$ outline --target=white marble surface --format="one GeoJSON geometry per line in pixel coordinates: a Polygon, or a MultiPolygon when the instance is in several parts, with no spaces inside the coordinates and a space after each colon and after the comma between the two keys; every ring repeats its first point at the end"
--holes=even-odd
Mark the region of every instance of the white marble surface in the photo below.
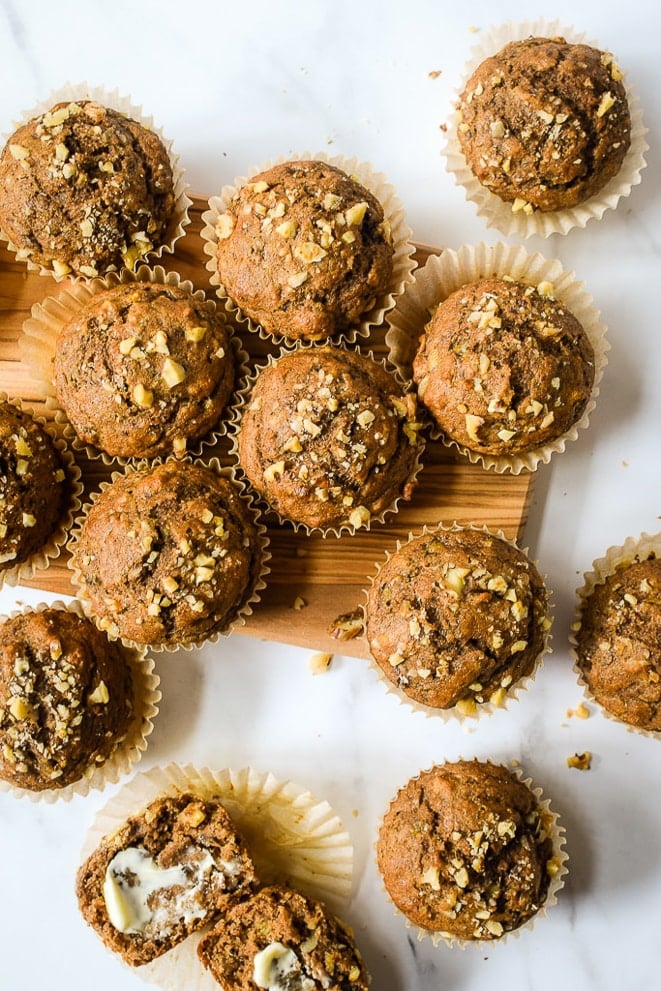
{"type": "MultiPolygon", "coordinates": [[[[552,16],[614,52],[642,99],[651,148],[642,183],[616,211],[565,237],[527,243],[530,248],[558,258],[585,283],[609,328],[610,359],[590,429],[538,474],[526,541],[545,572],[555,600],[554,648],[531,690],[512,709],[480,722],[472,732],[413,714],[385,692],[365,663],[337,656],[327,675],[311,676],[307,651],[235,636],[220,647],[158,658],[164,698],[144,767],[175,761],[238,768],[249,764],[302,783],[330,802],[344,819],[355,844],[355,895],[345,914],[354,926],[377,988],[386,991],[484,991],[504,986],[531,991],[617,991],[658,986],[658,937],[661,909],[659,741],[630,734],[593,708],[586,722],[565,716],[582,698],[572,673],[567,638],[577,584],[596,556],[629,535],[660,530],[661,496],[658,432],[661,412],[659,141],[661,130],[661,10],[652,0],[528,3],[361,2],[200,2],[28,3],[1,0],[0,5],[0,131],[66,80],[115,87],[144,108],[174,141],[194,191],[211,192],[266,158],[308,149],[353,155],[369,160],[397,186],[417,241],[452,246],[499,238],[480,221],[444,169],[441,130],[475,34],[497,21],[552,16]],[[378,819],[397,788],[420,769],[456,755],[519,761],[552,800],[567,829],[570,874],[557,904],[533,930],[502,944],[452,950],[416,940],[381,892],[372,850],[378,819]],[[586,748],[594,752],[592,771],[568,770],[566,756],[586,748]]],[[[76,912],[73,883],[84,832],[109,795],[96,793],[68,804],[42,805],[0,794],[0,986],[4,990],[128,991],[145,984],[107,953],[76,912]]],[[[0,592],[0,611],[45,596],[18,589],[0,592]]]]}

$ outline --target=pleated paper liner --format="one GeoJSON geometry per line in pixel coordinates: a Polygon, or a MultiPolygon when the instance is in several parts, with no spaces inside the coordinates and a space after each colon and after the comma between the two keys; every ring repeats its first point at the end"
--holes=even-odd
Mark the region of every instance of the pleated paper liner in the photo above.
{"type": "Polygon", "coordinates": [[[570,310],[582,326],[594,350],[594,381],[590,397],[581,417],[569,430],[552,442],[523,453],[509,456],[483,454],[468,449],[443,435],[436,425],[431,428],[430,436],[459,451],[472,462],[499,473],[510,472],[534,471],[540,463],[548,463],[554,453],[559,453],[588,426],[590,415],[595,407],[610,345],[606,338],[606,329],[592,298],[572,272],[564,269],[559,261],[546,258],[538,253],[529,253],[522,247],[499,242],[495,244],[464,245],[456,251],[447,249],[439,256],[431,256],[423,267],[416,271],[413,282],[399,299],[396,308],[389,316],[389,327],[386,338],[390,358],[405,379],[412,377],[412,363],[419,345],[419,339],[438,304],[464,285],[483,278],[508,278],[533,286],[551,282],[555,298],[570,310]]]}
{"type": "MultiPolygon", "coordinates": [[[[528,213],[521,210],[514,211],[512,203],[503,200],[477,181],[466,160],[457,137],[460,114],[455,110],[448,121],[447,140],[443,152],[446,158],[446,168],[454,177],[456,184],[463,188],[467,200],[476,206],[478,216],[482,217],[489,228],[495,228],[504,235],[525,238],[535,235],[547,237],[553,234],[564,235],[574,228],[583,228],[593,219],[600,219],[607,210],[616,208],[621,201],[630,195],[632,188],[641,182],[641,174],[646,165],[645,154],[648,149],[642,111],[638,96],[625,73],[623,73],[631,120],[631,143],[620,170],[597,194],[575,207],[546,212],[538,210],[528,213]]],[[[536,20],[522,23],[509,22],[492,28],[481,37],[479,43],[473,47],[456,94],[455,104],[470,76],[481,62],[500,51],[508,43],[534,37],[563,37],[569,44],[586,44],[599,50],[604,50],[598,43],[587,41],[584,35],[555,21],[536,20]]]]}
{"type": "Polygon", "coordinates": [[[320,161],[337,167],[355,179],[376,196],[390,225],[394,251],[391,287],[362,317],[356,328],[333,335],[331,339],[340,338],[352,343],[361,337],[368,337],[372,329],[383,324],[387,314],[393,307],[397,298],[409,282],[416,263],[413,257],[415,248],[411,239],[412,232],[407,223],[403,206],[394,188],[382,173],[375,171],[370,164],[352,158],[305,151],[266,161],[261,165],[252,169],[248,176],[235,178],[233,184],[222,187],[220,194],[209,197],[209,210],[201,214],[204,226],[201,232],[205,252],[209,257],[206,267],[210,274],[210,281],[220,298],[227,301],[227,307],[239,324],[264,339],[279,345],[288,343],[283,336],[269,333],[245,314],[225,293],[218,274],[216,260],[217,241],[216,224],[219,216],[225,212],[232,197],[257,174],[276,165],[291,161],[320,161]]]}
{"type": "MultiPolygon", "coordinates": [[[[308,896],[322,901],[334,912],[341,914],[351,895],[353,880],[353,848],[349,836],[340,819],[325,800],[320,800],[304,787],[287,780],[279,780],[273,774],[250,768],[216,770],[169,764],[137,775],[117,792],[97,815],[87,835],[81,855],[81,862],[87,859],[105,836],[114,833],[130,815],[134,815],[158,796],[191,792],[204,799],[219,798],[245,840],[262,884],[287,884],[308,896]]],[[[218,985],[197,958],[197,946],[203,934],[199,933],[189,937],[172,950],[148,964],[131,970],[134,974],[169,991],[218,991],[218,985]]]]}
{"type": "MultiPolygon", "coordinates": [[[[90,766],[79,779],[63,787],[35,791],[17,787],[0,778],[0,791],[28,799],[36,803],[43,802],[49,804],[60,801],[70,801],[75,795],[85,796],[94,790],[98,791],[128,775],[134,766],[139,762],[147,748],[161,697],[159,686],[160,680],[154,671],[154,660],[146,656],[146,649],[122,646],[122,650],[130,667],[133,687],[134,711],[126,734],[114,751],[103,763],[90,766]]],[[[43,603],[12,612],[9,617],[0,617],[0,622],[19,614],[29,612],[41,612],[48,609],[61,609],[82,617],[90,618],[82,603],[74,599],[66,603],[57,600],[49,604],[43,603]]]]}
{"type": "MultiPolygon", "coordinates": [[[[111,90],[82,83],[78,84],[68,83],[54,91],[45,99],[22,114],[12,127],[12,133],[31,119],[48,111],[56,104],[62,102],[92,101],[100,105],[117,111],[141,124],[160,138],[169,157],[173,178],[175,205],[160,244],[155,245],[140,259],[152,263],[166,252],[173,253],[177,241],[184,235],[186,226],[190,223],[189,211],[192,201],[188,195],[188,187],[178,156],[174,153],[172,141],[167,139],[149,116],[145,115],[141,107],[134,105],[129,97],[120,94],[117,89],[111,90]]],[[[70,272],[59,274],[52,269],[34,262],[27,251],[17,248],[1,230],[0,238],[7,243],[8,249],[16,254],[16,259],[26,263],[29,270],[49,276],[57,281],[84,279],[70,272]]],[[[2,136],[5,140],[9,138],[8,134],[2,136]]]]}

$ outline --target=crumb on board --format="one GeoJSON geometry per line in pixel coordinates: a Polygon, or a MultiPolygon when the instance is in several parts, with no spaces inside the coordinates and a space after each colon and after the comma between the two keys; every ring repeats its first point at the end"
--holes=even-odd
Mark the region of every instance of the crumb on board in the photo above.
{"type": "Polygon", "coordinates": [[[310,656],[308,663],[310,671],[313,675],[324,673],[330,668],[333,657],[332,653],[319,652],[310,656]]]}
{"type": "Polygon", "coordinates": [[[591,765],[592,755],[590,751],[585,751],[581,753],[576,753],[565,760],[568,767],[577,769],[582,771],[590,769],[591,765]]]}
{"type": "Polygon", "coordinates": [[[338,615],[332,622],[329,627],[328,632],[333,639],[344,641],[351,640],[363,634],[363,617],[361,608],[357,608],[352,611],[338,615]]]}
{"type": "Polygon", "coordinates": [[[299,611],[303,609],[307,606],[307,601],[301,596],[296,596],[293,603],[292,608],[295,610],[299,611]]]}
{"type": "Polygon", "coordinates": [[[567,709],[566,714],[567,718],[575,717],[584,720],[589,718],[590,714],[589,708],[582,702],[580,702],[575,709],[567,709]]]}

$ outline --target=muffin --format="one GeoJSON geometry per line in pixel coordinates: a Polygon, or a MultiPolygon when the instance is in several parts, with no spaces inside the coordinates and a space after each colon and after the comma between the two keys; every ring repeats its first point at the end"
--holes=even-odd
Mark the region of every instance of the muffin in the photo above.
{"type": "Polygon", "coordinates": [[[252,991],[256,988],[304,988],[308,991],[367,991],[369,978],[351,932],[346,925],[327,911],[323,904],[288,888],[272,886],[260,890],[248,899],[233,906],[216,926],[202,938],[198,950],[201,961],[225,991],[252,991]]]}
{"type": "Polygon", "coordinates": [[[437,529],[415,536],[389,556],[377,572],[368,591],[365,609],[365,633],[372,657],[387,680],[414,702],[437,709],[457,708],[458,713],[472,716],[483,703],[501,704],[521,679],[532,673],[545,648],[549,626],[547,591],[535,566],[520,549],[487,531],[469,528],[437,529]]]}
{"type": "Polygon", "coordinates": [[[503,201],[511,202],[513,211],[555,211],[574,207],[597,194],[620,171],[631,142],[631,116],[622,74],[612,55],[585,44],[570,44],[563,38],[532,37],[507,43],[501,50],[483,60],[471,74],[459,99],[457,137],[468,166],[477,181],[503,201]]]}
{"type": "Polygon", "coordinates": [[[250,507],[235,484],[209,467],[184,461],[169,461],[116,476],[96,497],[82,519],[72,544],[72,567],[83,598],[88,600],[98,626],[125,640],[153,647],[171,647],[199,644],[211,636],[228,630],[252,597],[261,574],[263,554],[261,534],[250,507]]]}
{"type": "Polygon", "coordinates": [[[235,380],[235,356],[226,322],[213,302],[204,300],[179,286],[138,281],[115,286],[90,297],[70,319],[64,322],[57,337],[53,362],[53,378],[57,398],[80,440],[114,457],[152,458],[173,453],[181,457],[188,447],[217,427],[232,394],[235,380]]]}
{"type": "Polygon", "coordinates": [[[395,507],[396,500],[410,498],[422,442],[418,433],[415,395],[405,392],[394,375],[370,356],[329,345],[318,347],[302,347],[282,354],[260,370],[245,401],[235,446],[239,464],[254,489],[281,518],[315,530],[367,527],[374,518],[395,507]]]}
{"type": "Polygon", "coordinates": [[[532,790],[503,766],[475,760],[462,760],[433,767],[412,779],[395,795],[381,824],[377,845],[378,869],[390,898],[407,919],[425,931],[462,940],[495,940],[522,926],[537,914],[547,900],[551,877],[559,874],[561,862],[550,835],[554,819],[538,801],[532,790]]]}
{"type": "Polygon", "coordinates": [[[360,182],[329,162],[314,160],[283,162],[255,175],[235,193],[215,222],[215,266],[222,291],[251,319],[267,333],[292,340],[320,340],[354,329],[382,296],[391,290],[394,250],[390,224],[377,197],[360,182]]]}
{"type": "Polygon", "coordinates": [[[176,204],[173,174],[168,151],[155,131],[117,110],[85,100],[58,103],[24,123],[10,136],[0,156],[0,228],[20,256],[56,274],[90,277],[126,267],[133,268],[138,260],[162,244],[176,204]]]}
{"type": "Polygon", "coordinates": [[[85,617],[64,609],[47,608],[42,611],[26,611],[0,622],[0,777],[13,786],[36,792],[48,789],[61,789],[80,779],[92,769],[106,762],[126,737],[134,712],[135,687],[129,662],[120,645],[113,643],[85,617]]]}
{"type": "Polygon", "coordinates": [[[238,899],[247,897],[258,881],[244,843],[219,801],[203,800],[193,794],[181,793],[156,799],[103,840],[78,871],[76,889],[80,912],[107,947],[119,954],[131,967],[146,964],[170,950],[190,935],[217,918],[238,899]]]}
{"type": "Polygon", "coordinates": [[[595,381],[595,352],[587,333],[572,312],[553,296],[553,285],[543,282],[536,286],[501,277],[476,279],[451,293],[437,307],[422,335],[413,362],[413,374],[419,397],[446,438],[475,454],[514,457],[551,444],[577,424],[587,407],[595,381]]]}

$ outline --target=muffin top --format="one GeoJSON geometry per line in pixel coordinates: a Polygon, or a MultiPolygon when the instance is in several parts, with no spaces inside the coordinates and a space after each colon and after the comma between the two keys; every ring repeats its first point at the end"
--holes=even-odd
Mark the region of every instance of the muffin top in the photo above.
{"type": "Polygon", "coordinates": [[[27,560],[47,543],[61,518],[67,487],[66,474],[59,454],[49,433],[26,411],[20,409],[9,402],[0,402],[0,571],[9,569],[27,560]]]}
{"type": "Polygon", "coordinates": [[[116,457],[152,457],[171,454],[184,455],[187,445],[202,438],[217,425],[232,393],[235,377],[234,352],[225,321],[212,302],[197,299],[185,289],[157,284],[139,282],[121,285],[93,296],[59,332],[53,366],[55,390],[60,403],[80,439],[116,457]]]}
{"type": "Polygon", "coordinates": [[[398,497],[409,498],[414,486],[411,480],[420,451],[414,394],[406,394],[396,378],[373,358],[360,353],[328,345],[287,352],[259,372],[243,411],[238,437],[238,460],[254,489],[283,518],[311,528],[366,527],[374,517],[389,509],[398,497]]]}
{"type": "Polygon", "coordinates": [[[412,370],[420,398],[446,437],[468,450],[483,454],[510,456],[528,452],[560,438],[579,420],[589,401],[595,377],[594,349],[585,331],[573,314],[552,295],[553,287],[548,282],[535,286],[501,278],[483,278],[462,286],[440,303],[421,337],[412,370]]]}
{"type": "Polygon", "coordinates": [[[291,339],[318,340],[354,328],[390,287],[393,263],[393,248],[389,225],[380,202],[367,188],[335,166],[315,160],[286,162],[256,175],[236,193],[216,223],[218,277],[224,290],[245,314],[271,334],[291,339]]]}
{"type": "Polygon", "coordinates": [[[233,906],[220,923],[202,938],[198,951],[203,964],[226,991],[252,991],[256,988],[297,988],[313,991],[366,991],[370,981],[348,926],[327,911],[323,904],[288,888],[272,886],[260,890],[248,899],[233,906]]]}
{"type": "Polygon", "coordinates": [[[631,123],[628,102],[620,71],[612,55],[583,44],[569,44],[562,38],[532,38],[507,44],[502,50],[483,61],[470,76],[459,100],[458,138],[467,163],[478,181],[501,199],[513,202],[513,209],[552,211],[574,207],[596,194],[618,173],[630,144],[631,123]]]}
{"type": "Polygon", "coordinates": [[[84,518],[72,548],[73,562],[98,624],[114,636],[149,646],[171,646],[199,642],[229,628],[254,590],[260,572],[261,554],[257,529],[247,502],[233,483],[203,465],[170,461],[119,476],[98,495],[84,518]]]}
{"type": "Polygon", "coordinates": [[[661,731],[661,560],[652,555],[647,559],[624,563],[597,585],[581,604],[580,628],[577,633],[577,660],[582,676],[595,699],[615,718],[640,729],[661,731]]]}
{"type": "Polygon", "coordinates": [[[129,662],[120,646],[112,642],[86,618],[61,609],[50,608],[39,612],[25,612],[4,621],[0,626],[0,776],[13,785],[33,791],[64,787],[82,778],[86,771],[107,759],[126,735],[134,708],[132,676],[129,662]]]}
{"type": "Polygon", "coordinates": [[[384,817],[377,842],[377,862],[385,887],[396,906],[410,921],[424,929],[465,940],[494,940],[524,924],[536,914],[546,899],[551,875],[557,864],[544,813],[531,790],[504,767],[474,760],[438,765],[412,779],[397,793],[384,817]]]}
{"type": "Polygon", "coordinates": [[[0,156],[0,227],[22,256],[60,276],[68,274],[91,277],[127,267],[133,268],[137,260],[161,244],[175,204],[172,169],[167,151],[158,134],[122,113],[89,100],[58,104],[19,127],[8,140],[0,156]]]}

